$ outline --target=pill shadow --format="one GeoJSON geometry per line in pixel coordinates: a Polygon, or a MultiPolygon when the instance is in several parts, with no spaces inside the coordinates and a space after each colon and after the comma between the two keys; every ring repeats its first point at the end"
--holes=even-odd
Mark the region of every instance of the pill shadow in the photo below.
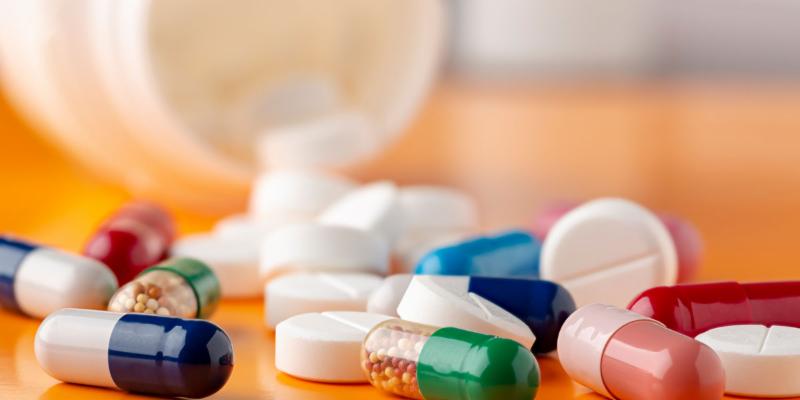
{"type": "Polygon", "coordinates": [[[114,400],[118,399],[131,400],[150,400],[162,398],[158,397],[132,394],[108,388],[102,388],[76,384],[65,383],[61,382],[54,385],[47,389],[39,398],[39,400],[87,399],[106,400],[114,400]]]}

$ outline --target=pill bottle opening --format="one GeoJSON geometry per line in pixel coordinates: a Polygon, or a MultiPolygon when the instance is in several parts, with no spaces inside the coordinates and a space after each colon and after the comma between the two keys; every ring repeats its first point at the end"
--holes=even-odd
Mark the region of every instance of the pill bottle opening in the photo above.
{"type": "Polygon", "coordinates": [[[373,125],[381,143],[386,143],[401,130],[421,101],[437,60],[441,22],[438,7],[429,1],[343,0],[335,2],[238,0],[233,4],[219,0],[177,0],[168,2],[151,2],[145,14],[144,53],[154,90],[183,132],[218,155],[232,168],[252,172],[256,165],[254,145],[260,135],[274,127],[320,117],[340,109],[357,110],[365,114],[373,125]]]}

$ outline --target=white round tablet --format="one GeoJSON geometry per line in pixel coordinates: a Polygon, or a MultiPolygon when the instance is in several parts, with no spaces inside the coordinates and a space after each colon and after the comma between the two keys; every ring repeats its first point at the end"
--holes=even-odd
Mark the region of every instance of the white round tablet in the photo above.
{"type": "Polygon", "coordinates": [[[397,308],[413,276],[409,274],[396,274],[385,278],[380,286],[372,292],[367,302],[367,312],[376,313],[393,316],[397,317],[397,308]]]}
{"type": "Polygon", "coordinates": [[[265,289],[265,319],[267,326],[274,329],[277,324],[286,319],[295,315],[312,312],[333,311],[366,311],[367,300],[372,292],[380,286],[383,279],[375,275],[359,273],[300,273],[281,276],[268,283],[265,289]]]}
{"type": "Polygon", "coordinates": [[[283,321],[277,325],[275,335],[275,366],[278,371],[303,379],[326,382],[355,383],[368,382],[362,369],[360,355],[362,343],[367,333],[376,325],[392,317],[378,314],[359,312],[324,312],[297,315],[283,321]]]}
{"type": "Polygon", "coordinates": [[[220,220],[214,225],[213,234],[217,236],[233,238],[250,237],[262,237],[274,230],[285,225],[300,223],[311,222],[314,218],[306,214],[298,213],[272,213],[268,217],[256,218],[246,214],[237,214],[226,217],[220,220]]]}
{"type": "Polygon", "coordinates": [[[726,375],[726,393],[742,396],[759,397],[783,397],[800,396],[800,329],[782,326],[744,325],[735,325],[712,329],[697,336],[696,339],[712,348],[720,356],[726,375]]]}
{"type": "Polygon", "coordinates": [[[282,214],[286,213],[303,215],[312,218],[329,205],[356,187],[354,182],[344,177],[312,169],[276,169],[265,173],[256,178],[254,182],[250,200],[250,213],[253,217],[268,219],[274,214],[282,214]]]}
{"type": "Polygon", "coordinates": [[[514,340],[527,348],[531,348],[536,337],[525,323],[504,309],[476,294],[468,292],[469,276],[446,276],[416,275],[412,279],[397,308],[397,313],[402,319],[439,327],[453,327],[506,338],[514,340]]]}
{"type": "Polygon", "coordinates": [[[390,254],[386,242],[380,237],[359,229],[341,226],[313,224],[297,224],[285,226],[270,233],[263,239],[260,249],[260,271],[262,278],[268,279],[282,272],[289,271],[336,271],[340,272],[355,271],[385,274],[388,270],[390,254]]]}
{"type": "Polygon", "coordinates": [[[381,236],[391,245],[401,233],[402,225],[402,217],[398,199],[398,190],[395,184],[388,181],[381,181],[365,185],[356,190],[352,191],[327,208],[319,215],[318,222],[322,224],[352,227],[375,233],[381,236]]]}
{"type": "Polygon", "coordinates": [[[177,257],[188,257],[197,259],[207,264],[215,273],[220,283],[222,298],[237,298],[260,297],[263,291],[263,286],[259,277],[258,260],[258,250],[259,242],[258,237],[247,237],[233,238],[223,237],[207,234],[196,234],[183,237],[174,243],[171,250],[171,255],[177,257]]]}
{"type": "Polygon", "coordinates": [[[362,160],[376,153],[381,147],[381,137],[376,131],[376,127],[366,114],[356,111],[339,111],[300,122],[264,130],[257,144],[257,152],[260,165],[265,168],[282,167],[338,167],[362,160]]]}
{"type": "Polygon", "coordinates": [[[417,186],[407,186],[400,189],[399,196],[399,202],[404,224],[404,233],[415,234],[436,231],[473,230],[478,228],[478,211],[474,200],[464,192],[443,186],[434,186],[421,185],[417,186]]]}
{"type": "Polygon", "coordinates": [[[540,275],[542,279],[551,280],[562,284],[572,295],[578,307],[593,303],[600,303],[624,307],[639,293],[650,287],[675,284],[677,272],[677,260],[675,248],[668,231],[655,215],[637,204],[623,199],[599,199],[587,203],[573,210],[561,218],[550,231],[543,245],[540,264],[540,275]]]}

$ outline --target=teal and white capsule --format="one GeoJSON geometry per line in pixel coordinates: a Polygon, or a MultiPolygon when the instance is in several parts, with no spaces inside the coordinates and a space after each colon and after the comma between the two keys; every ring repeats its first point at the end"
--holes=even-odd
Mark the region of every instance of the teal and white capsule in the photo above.
{"type": "Polygon", "coordinates": [[[21,313],[32,317],[43,318],[53,312],[63,308],[101,309],[106,307],[109,300],[117,288],[117,281],[111,270],[101,263],[93,259],[75,254],[6,237],[0,237],[0,304],[3,308],[21,313]]]}

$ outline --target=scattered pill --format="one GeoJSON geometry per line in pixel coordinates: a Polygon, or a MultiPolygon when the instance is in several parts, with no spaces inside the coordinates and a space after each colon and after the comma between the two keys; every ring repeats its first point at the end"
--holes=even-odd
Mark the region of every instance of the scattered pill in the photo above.
{"type": "Polygon", "coordinates": [[[266,169],[277,167],[340,167],[367,158],[381,149],[381,138],[374,123],[363,112],[343,110],[304,121],[264,130],[258,141],[257,148],[259,163],[266,169]]]}
{"type": "Polygon", "coordinates": [[[540,245],[537,239],[525,232],[519,231],[509,231],[494,236],[480,237],[471,239],[452,245],[433,250],[421,259],[415,270],[416,274],[459,275],[509,277],[519,276],[528,277],[539,277],[539,261],[540,245]]]}
{"type": "Polygon", "coordinates": [[[111,299],[108,307],[109,311],[120,312],[135,312],[139,313],[147,311],[153,312],[160,307],[165,309],[163,314],[185,318],[206,318],[212,314],[216,308],[220,297],[220,283],[210,268],[200,261],[188,258],[174,258],[144,270],[140,275],[117,291],[111,299]],[[133,307],[128,307],[131,299],[135,300],[133,307]]]}
{"type": "Polygon", "coordinates": [[[365,272],[384,274],[388,271],[389,259],[389,249],[384,240],[360,229],[338,226],[314,224],[293,224],[279,229],[267,235],[260,246],[260,272],[262,279],[269,279],[283,272],[294,271],[365,272]]]}
{"type": "Polygon", "coordinates": [[[800,395],[800,382],[797,378],[797,374],[800,369],[800,329],[776,325],[769,327],[761,325],[732,325],[712,329],[697,336],[696,339],[712,348],[720,358],[725,369],[726,381],[726,392],[733,395],[755,397],[791,397],[800,395]]]}
{"type": "Polygon", "coordinates": [[[412,235],[434,231],[464,231],[477,229],[479,224],[477,206],[472,198],[466,194],[458,190],[442,186],[421,186],[407,186],[400,189],[398,201],[402,216],[404,235],[412,235]]]}
{"type": "Polygon", "coordinates": [[[408,274],[394,274],[384,279],[380,286],[375,289],[368,298],[367,305],[367,311],[371,313],[377,313],[394,317],[398,317],[397,308],[412,279],[412,275],[408,274]]]}
{"type": "Polygon", "coordinates": [[[33,317],[42,318],[61,308],[74,307],[92,309],[104,309],[117,287],[117,281],[110,269],[94,259],[6,237],[0,237],[0,306],[33,317]]]}
{"type": "Polygon", "coordinates": [[[202,234],[196,234],[183,237],[174,243],[171,254],[175,257],[186,257],[200,260],[206,264],[213,270],[219,281],[223,298],[241,298],[260,297],[263,293],[263,284],[259,276],[259,255],[258,250],[261,241],[258,235],[229,236],[202,234]]]}
{"type": "Polygon", "coordinates": [[[65,382],[104,387],[168,397],[181,397],[198,398],[210,396],[224,386],[233,368],[233,352],[230,340],[223,330],[210,322],[152,315],[115,313],[111,312],[74,309],[62,309],[51,314],[42,322],[36,333],[34,349],[39,364],[51,377],[65,382]]]}
{"type": "Polygon", "coordinates": [[[362,368],[370,383],[379,390],[409,398],[420,399],[448,399],[461,400],[482,399],[529,400],[535,397],[540,381],[539,369],[535,358],[529,350],[515,341],[450,327],[440,328],[394,319],[383,322],[374,327],[365,338],[361,354],[362,368]]]}
{"type": "Polygon", "coordinates": [[[712,328],[729,325],[753,324],[790,326],[800,328],[800,285],[800,281],[750,283],[724,282],[664,286],[647,289],[632,300],[628,308],[637,313],[659,321],[671,329],[692,337],[712,328]]]}
{"type": "Polygon", "coordinates": [[[268,283],[265,290],[265,309],[267,326],[274,329],[278,323],[295,315],[314,312],[333,311],[366,311],[366,305],[369,295],[381,284],[382,279],[375,275],[363,273],[300,273],[290,274],[276,278],[268,283]]]}
{"type": "Polygon", "coordinates": [[[623,308],[636,294],[649,287],[675,283],[677,270],[676,257],[673,243],[664,225],[651,213],[635,203],[620,199],[599,199],[588,203],[573,210],[558,221],[548,235],[542,247],[541,264],[541,278],[561,283],[572,295],[578,307],[598,301],[623,308]]]}
{"type": "Polygon", "coordinates": [[[414,276],[397,308],[397,314],[404,320],[435,326],[450,326],[514,340],[529,349],[532,347],[536,338],[527,325],[514,315],[478,294],[467,292],[469,282],[461,277],[414,276]]]}
{"type": "Polygon", "coordinates": [[[592,304],[580,308],[567,319],[562,328],[558,340],[558,355],[563,368],[572,379],[607,397],[623,400],[651,399],[656,400],[704,399],[715,400],[722,398],[724,392],[725,374],[720,359],[711,348],[689,337],[673,331],[656,321],[617,307],[598,304],[592,304]]]}
{"type": "MultiPolygon", "coordinates": [[[[703,253],[703,243],[701,235],[695,226],[690,222],[669,214],[657,213],[658,217],[668,230],[676,248],[678,269],[677,276],[677,282],[681,283],[693,280],[699,270],[703,253]]],[[[548,205],[537,216],[534,220],[532,231],[540,240],[544,240],[552,227],[561,217],[579,205],[578,203],[561,201],[548,205]]]]}
{"type": "MultiPolygon", "coordinates": [[[[441,284],[461,296],[473,293],[504,309],[524,322],[533,333],[536,339],[532,348],[535,353],[546,353],[555,349],[558,333],[564,321],[575,309],[575,305],[569,293],[561,286],[552,282],[534,279],[455,276],[431,276],[427,278],[441,284]]],[[[397,309],[412,279],[412,275],[398,274],[386,278],[380,287],[375,290],[370,297],[367,304],[367,311],[397,316],[397,309]]]]}
{"type": "Polygon", "coordinates": [[[457,231],[432,231],[424,233],[420,232],[412,235],[403,235],[395,242],[393,252],[397,262],[395,266],[398,272],[412,273],[421,260],[429,253],[438,248],[454,245],[467,240],[476,235],[471,231],[457,231]]]}
{"type": "Polygon", "coordinates": [[[175,227],[171,216],[161,208],[151,203],[139,202],[133,202],[125,205],[104,221],[88,241],[83,250],[83,255],[99,260],[105,264],[113,271],[120,285],[127,283],[144,269],[157,263],[165,258],[175,235],[175,227]]]}
{"type": "Polygon", "coordinates": [[[302,379],[326,382],[357,383],[367,382],[367,378],[362,371],[360,357],[363,340],[367,334],[375,325],[391,317],[372,313],[345,311],[334,312],[308,313],[293,316],[277,324],[275,335],[275,366],[277,370],[302,379]]]}
{"type": "Polygon", "coordinates": [[[314,220],[313,216],[300,213],[282,213],[274,212],[269,215],[269,218],[257,218],[244,214],[231,215],[220,220],[215,224],[212,233],[213,236],[235,240],[253,238],[262,238],[267,234],[279,228],[290,224],[310,222],[314,220]]]}
{"type": "Polygon", "coordinates": [[[253,185],[249,209],[250,213],[253,217],[267,221],[275,214],[283,216],[292,215],[302,218],[314,218],[320,212],[342,196],[356,188],[355,183],[348,179],[337,175],[310,169],[277,169],[263,174],[256,179],[253,185]]]}
{"type": "Polygon", "coordinates": [[[347,194],[328,207],[319,215],[318,222],[322,224],[351,227],[371,232],[385,239],[389,244],[393,244],[401,232],[403,223],[399,200],[399,193],[397,188],[392,182],[382,181],[363,186],[347,194]]]}

